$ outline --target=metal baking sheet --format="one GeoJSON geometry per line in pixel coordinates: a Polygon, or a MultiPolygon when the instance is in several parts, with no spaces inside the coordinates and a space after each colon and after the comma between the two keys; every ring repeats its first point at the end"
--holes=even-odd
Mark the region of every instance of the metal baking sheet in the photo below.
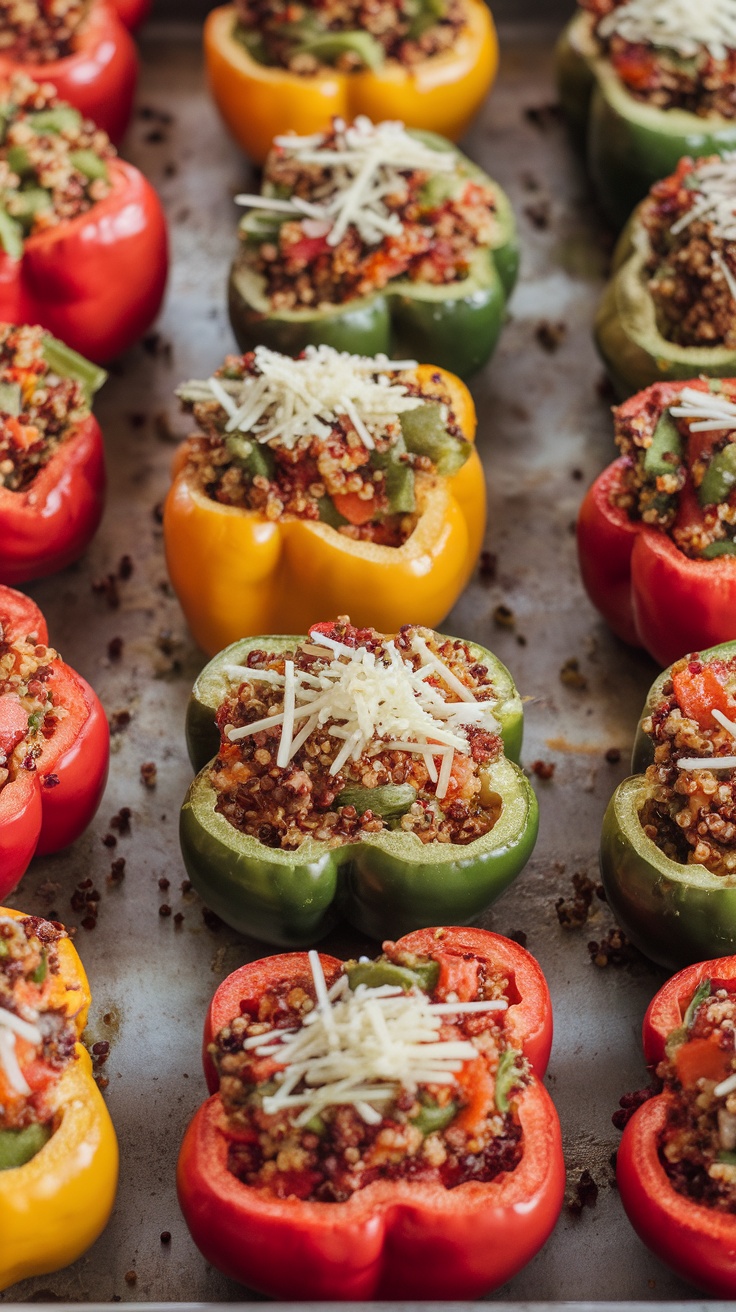
{"type": "MultiPolygon", "coordinates": [[[[108,1102],[121,1143],[121,1183],[113,1220],[89,1254],[63,1272],[26,1281],[0,1296],[0,1301],[241,1302],[250,1295],[206,1264],[189,1239],[174,1196],[175,1162],[185,1124],[206,1093],[199,1056],[205,1006],[219,981],[242,962],[265,953],[261,945],[205,923],[198,899],[183,893],[176,816],[191,775],[184,748],[183,716],[191,683],[202,663],[167,584],[157,508],[165,494],[175,435],[187,432],[171,394],[178,380],[209,373],[233,345],[225,310],[224,279],[235,244],[234,193],[248,181],[245,162],[226,139],[205,93],[196,25],[157,23],[145,32],[139,110],[125,151],[158,185],[171,221],[174,263],[167,303],[157,332],[115,367],[99,402],[109,458],[110,496],[101,532],[81,564],[29,589],[48,617],[52,641],[97,688],[115,728],[110,784],[96,822],[71,852],[33,863],[11,904],[79,926],[76,939],[95,991],[89,1039],[110,1041],[108,1102]],[[70,902],[76,885],[88,880],[100,895],[97,924],[86,930],[70,902]],[[130,834],[118,834],[109,822],[123,806],[132,809],[130,834]],[[155,790],[142,785],[139,766],[152,761],[159,767],[155,790]],[[126,862],[123,882],[108,882],[113,858],[126,862]],[[130,577],[109,584],[126,555],[133,565],[130,577]],[[121,658],[112,660],[107,647],[121,637],[121,658]]],[[[556,1035],[548,1082],[562,1119],[571,1191],[585,1168],[598,1185],[597,1203],[576,1216],[566,1208],[548,1245],[525,1269],[493,1297],[501,1304],[562,1300],[677,1300],[695,1295],[642,1247],[622,1212],[610,1160],[619,1138],[610,1121],[621,1094],[646,1083],[639,1042],[640,1018],[664,974],[642,961],[602,970],[591,964],[586,943],[604,936],[613,921],[600,901],[587,927],[573,933],[560,928],[554,905],[579,869],[595,877],[600,820],[613,788],[624,775],[640,705],[656,669],[609,636],[584,597],[578,576],[572,525],[583,490],[612,454],[611,426],[589,330],[605,272],[608,246],[553,105],[551,26],[504,25],[500,81],[466,144],[468,152],[509,190],[520,218],[523,272],[499,350],[491,366],[474,383],[489,496],[488,549],[498,557],[495,581],[475,579],[443,627],[493,648],[510,667],[527,702],[526,762],[552,761],[554,778],[535,782],[541,805],[541,833],[533,861],[482,923],[501,932],[522,930],[547,974],[555,1005],[556,1035]],[[583,688],[562,683],[559,671],[570,658],[578,661],[583,688]],[[513,627],[500,627],[492,617],[499,604],[510,609],[513,627]],[[606,760],[611,747],[621,751],[619,764],[606,760]]],[[[349,928],[328,938],[326,948],[339,954],[376,949],[349,928]]]]}

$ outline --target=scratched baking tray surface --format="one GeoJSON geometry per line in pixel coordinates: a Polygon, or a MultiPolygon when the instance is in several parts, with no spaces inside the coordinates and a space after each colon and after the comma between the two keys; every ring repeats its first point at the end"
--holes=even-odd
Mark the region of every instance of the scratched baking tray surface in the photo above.
{"type": "MultiPolygon", "coordinates": [[[[189,1238],[174,1196],[175,1162],[184,1127],[205,1093],[199,1054],[202,1020],[212,992],[227,973],[269,950],[204,921],[200,901],[183,892],[176,817],[190,777],[182,725],[189,688],[202,662],[168,588],[156,509],[166,492],[175,435],[187,431],[171,394],[179,379],[208,374],[234,345],[225,314],[224,277],[235,243],[234,195],[247,181],[246,165],[224,136],[204,91],[196,26],[158,24],[145,34],[139,112],[124,152],[146,171],[164,198],[173,232],[174,271],[158,337],[131,352],[114,371],[98,403],[108,447],[110,495],[102,530],[82,564],[32,588],[60,651],[95,685],[116,728],[109,786],[96,823],[69,854],[34,862],[12,903],[35,914],[55,914],[72,926],[95,992],[88,1040],[110,1042],[107,1098],[121,1144],[121,1185],[111,1225],[87,1256],[63,1272],[23,1282],[0,1300],[242,1301],[248,1294],[205,1264],[189,1238]],[[78,882],[100,893],[96,926],[71,898],[78,882]],[[130,833],[116,833],[109,823],[123,806],[132,809],[130,833]],[[118,573],[127,554],[133,572],[104,591],[92,585],[118,573]],[[155,790],[142,786],[139,767],[151,761],[159,768],[155,790]],[[110,884],[111,862],[125,859],[123,882],[110,884]],[[122,638],[120,659],[110,659],[108,645],[122,638]]],[[[562,1119],[571,1193],[585,1169],[598,1187],[597,1202],[576,1215],[566,1208],[550,1241],[528,1267],[494,1296],[497,1300],[678,1299],[695,1295],[644,1249],[624,1218],[609,1162],[619,1138],[610,1121],[620,1095],[647,1082],[639,1045],[640,1018],[664,975],[643,961],[600,969],[591,963],[586,944],[604,937],[613,922],[597,899],[587,926],[574,932],[560,928],[554,905],[579,869],[594,877],[603,808],[625,770],[639,708],[655,671],[650,661],[613,641],[582,595],[571,528],[582,492],[611,455],[610,420],[596,388],[601,374],[591,343],[590,324],[602,284],[607,247],[560,123],[542,108],[554,100],[551,72],[552,29],[518,25],[504,28],[501,78],[467,144],[469,153],[508,189],[519,215],[523,250],[522,277],[496,358],[474,384],[489,491],[488,549],[498,556],[495,580],[474,580],[443,628],[489,646],[509,665],[527,702],[526,764],[542,759],[556,766],[551,782],[535,781],[541,807],[541,834],[533,861],[483,922],[499,932],[522,930],[548,976],[555,1007],[556,1035],[548,1082],[562,1119]],[[560,668],[577,659],[583,687],[562,683],[560,668]],[[499,604],[510,608],[513,627],[500,627],[492,618],[499,604]],[[558,343],[553,352],[540,345],[539,332],[558,343]],[[605,759],[610,748],[621,750],[620,764],[605,759]]],[[[339,955],[375,950],[376,946],[347,929],[324,943],[339,955]]]]}

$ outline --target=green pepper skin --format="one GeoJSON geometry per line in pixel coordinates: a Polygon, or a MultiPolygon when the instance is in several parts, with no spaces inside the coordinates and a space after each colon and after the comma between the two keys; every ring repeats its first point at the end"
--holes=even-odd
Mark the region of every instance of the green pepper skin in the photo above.
{"type": "Polygon", "coordinates": [[[720,154],[736,148],[736,122],[715,114],[705,117],[677,109],[663,110],[637,100],[627,91],[607,59],[598,57],[588,14],[582,13],[573,18],[557,47],[557,74],[560,99],[575,134],[582,137],[587,116],[587,157],[589,170],[604,212],[613,225],[620,229],[653,183],[674,171],[681,157],[720,154]]]}
{"type": "MultiPolygon", "coordinates": [[[[736,880],[714,875],[699,864],[684,864],[670,860],[643,831],[638,814],[648,793],[644,773],[653,760],[653,745],[641,728],[641,722],[661,698],[663,685],[669,677],[669,668],[655,680],[647,699],[636,736],[632,758],[632,776],[622,782],[613,795],[604,819],[600,853],[601,876],[610,908],[629,939],[649,958],[671,971],[699,961],[732,954],[736,949],[736,880]]],[[[736,654],[736,641],[702,650],[703,657],[714,655],[728,659],[736,654]]]]}
{"type": "Polygon", "coordinates": [[[656,382],[687,380],[702,375],[713,377],[733,377],[736,372],[736,351],[722,347],[686,347],[667,341],[660,332],[656,322],[654,302],[648,290],[645,272],[648,243],[643,225],[636,211],[620,239],[614,257],[614,271],[605,292],[596,317],[594,332],[597,349],[609,373],[618,397],[624,399],[656,382]]]}
{"type": "MultiPolygon", "coordinates": [[[[272,849],[237,831],[215,808],[217,798],[208,778],[208,764],[220,741],[212,719],[229,683],[225,666],[244,662],[248,651],[264,646],[264,638],[244,640],[226,649],[207,666],[196,683],[187,718],[187,738],[193,765],[201,770],[191,785],[181,813],[179,837],[188,876],[209,907],[237,930],[281,947],[311,946],[343,918],[373,938],[398,937],[412,929],[446,923],[461,924],[472,920],[494,901],[523,868],[533,850],[538,828],[538,811],[535,793],[517,764],[503,757],[486,768],[488,787],[502,798],[502,811],[491,833],[465,846],[423,845],[400,830],[364,836],[359,842],[332,849],[309,839],[295,852],[272,849]]],[[[474,654],[491,668],[501,698],[495,710],[510,756],[521,750],[522,706],[506,668],[482,648],[469,644],[474,654]]],[[[282,637],[267,639],[270,650],[292,647],[299,639],[282,637]]]]}
{"type": "MultiPolygon", "coordinates": [[[[245,263],[241,254],[232,265],[228,285],[228,301],[231,323],[241,351],[252,351],[258,344],[295,356],[308,346],[324,343],[340,350],[369,356],[380,353],[430,362],[465,378],[485,365],[495,349],[506,315],[506,304],[518,276],[519,256],[515,222],[510,202],[500,187],[462,155],[458,155],[462,174],[491,186],[496,197],[499,232],[498,245],[477,250],[467,278],[460,283],[437,285],[399,278],[374,295],[325,309],[270,312],[261,280],[245,263]]],[[[432,133],[418,132],[412,134],[438,149],[454,149],[450,143],[432,133]]]]}

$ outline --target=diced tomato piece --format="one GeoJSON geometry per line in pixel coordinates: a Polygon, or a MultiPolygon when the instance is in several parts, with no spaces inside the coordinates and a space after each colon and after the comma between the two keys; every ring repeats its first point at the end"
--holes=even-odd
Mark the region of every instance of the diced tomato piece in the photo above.
{"type": "Polygon", "coordinates": [[[360,526],[370,522],[374,515],[376,503],[374,498],[367,500],[360,497],[357,492],[336,495],[331,498],[338,512],[351,524],[355,526],[360,526]]]}
{"type": "Polygon", "coordinates": [[[721,1049],[713,1038],[696,1038],[685,1043],[676,1051],[675,1062],[678,1078],[683,1087],[692,1087],[701,1078],[718,1081],[722,1080],[730,1071],[730,1063],[732,1054],[721,1049]]]}
{"type": "Polygon", "coordinates": [[[712,711],[716,709],[732,717],[736,711],[722,681],[725,670],[723,662],[712,661],[707,664],[693,662],[672,675],[675,694],[684,715],[696,721],[701,729],[713,728],[717,722],[713,719],[712,711]]]}
{"type": "Polygon", "coordinates": [[[460,1001],[471,1001],[477,997],[479,964],[476,958],[466,959],[462,956],[433,953],[440,966],[440,972],[436,992],[440,998],[446,998],[449,993],[454,993],[460,1001]]]}
{"type": "Polygon", "coordinates": [[[26,735],[28,730],[28,714],[18,699],[10,696],[0,699],[0,750],[7,758],[26,735]]]}
{"type": "Polygon", "coordinates": [[[457,1075],[457,1081],[463,1093],[468,1099],[467,1104],[456,1119],[455,1124],[470,1135],[482,1129],[483,1125],[495,1111],[495,1082],[484,1060],[479,1058],[466,1064],[457,1075]]]}
{"type": "Polygon", "coordinates": [[[34,445],[39,439],[39,431],[36,427],[29,425],[22,425],[15,417],[7,417],[5,420],[5,426],[9,429],[14,445],[22,450],[26,450],[34,445]]]}

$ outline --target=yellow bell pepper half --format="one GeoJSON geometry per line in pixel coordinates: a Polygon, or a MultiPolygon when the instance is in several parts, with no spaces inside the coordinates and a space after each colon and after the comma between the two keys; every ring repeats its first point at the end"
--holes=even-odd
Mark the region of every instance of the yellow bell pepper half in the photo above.
{"type": "MultiPolygon", "coordinates": [[[[164,508],[164,536],[169,575],[196,641],[210,656],[239,638],[265,633],[305,633],[316,615],[331,617],[348,613],[355,624],[391,633],[408,621],[435,627],[448,613],[469,580],[482,544],[486,519],[485,475],[475,446],[461,469],[450,478],[415,474],[419,522],[403,546],[391,547],[349,539],[325,523],[289,517],[273,522],[256,512],[218,504],[199,490],[188,474],[185,443],[174,458],[174,481],[164,508]]],[[[471,394],[458,377],[424,364],[417,369],[417,381],[440,373],[459,427],[468,441],[475,441],[476,415],[471,394]]]]}
{"type": "Polygon", "coordinates": [[[301,76],[257,62],[235,36],[235,5],[224,5],[211,11],[204,26],[204,45],[209,84],[218,109],[231,135],[255,164],[263,163],[276,136],[292,130],[304,135],[327,130],[334,115],[350,120],[363,113],[373,120],[400,119],[407,127],[430,130],[456,141],[462,137],[481,106],[493,82],[498,65],[498,42],[491,14],[483,0],[462,0],[467,19],[451,49],[408,68],[389,58],[380,68],[345,73],[325,65],[313,76],[301,76]]]}
{"type": "MultiPolygon", "coordinates": [[[[0,1291],[25,1278],[55,1271],[79,1258],[104,1230],[115,1200],[118,1170],[118,1149],[113,1124],[93,1077],[91,1059],[81,1043],[76,1043],[76,1059],[65,1069],[56,1086],[54,1098],[59,1124],[49,1140],[33,1158],[21,1167],[0,1171],[0,1291]]],[[[84,1029],[90,1002],[89,986],[80,959],[69,939],[58,941],[60,962],[59,997],[52,1002],[74,1016],[78,1035],[84,1029]]],[[[0,915],[22,919],[22,913],[0,907],[0,915]]]]}

